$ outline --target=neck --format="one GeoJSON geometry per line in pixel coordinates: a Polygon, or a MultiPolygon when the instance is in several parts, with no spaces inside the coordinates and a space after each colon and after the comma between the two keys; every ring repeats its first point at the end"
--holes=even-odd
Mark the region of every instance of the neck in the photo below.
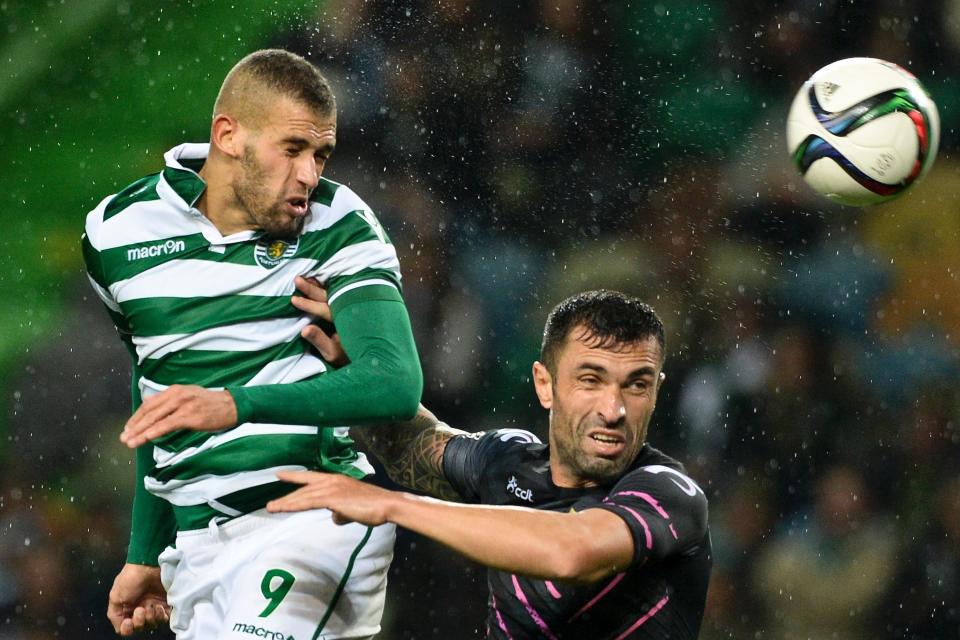
{"type": "Polygon", "coordinates": [[[197,202],[196,207],[217,229],[221,235],[225,236],[254,228],[245,210],[240,207],[233,190],[230,170],[222,160],[218,161],[211,148],[211,154],[207,161],[199,171],[200,177],[204,180],[206,187],[197,202]]]}
{"type": "Polygon", "coordinates": [[[556,486],[566,488],[587,488],[599,486],[599,483],[593,480],[581,478],[567,470],[555,456],[551,455],[550,462],[550,466],[551,480],[556,486]]]}

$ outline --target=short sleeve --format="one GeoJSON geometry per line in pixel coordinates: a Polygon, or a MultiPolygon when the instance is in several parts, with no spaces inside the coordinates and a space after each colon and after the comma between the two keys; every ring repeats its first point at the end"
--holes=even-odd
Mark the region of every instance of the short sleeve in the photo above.
{"type": "Polygon", "coordinates": [[[458,493],[468,502],[479,502],[481,498],[481,489],[484,472],[493,462],[518,445],[524,445],[540,442],[536,435],[528,431],[517,429],[501,429],[485,432],[479,432],[455,436],[446,445],[443,457],[443,471],[446,478],[458,493]]]}
{"type": "Polygon", "coordinates": [[[704,542],[707,534],[707,502],[704,493],[695,482],[678,469],[662,465],[650,465],[633,470],[618,482],[603,501],[588,508],[601,508],[616,514],[624,520],[630,529],[634,542],[634,564],[641,564],[647,561],[661,561],[671,556],[682,553],[704,542]]]}

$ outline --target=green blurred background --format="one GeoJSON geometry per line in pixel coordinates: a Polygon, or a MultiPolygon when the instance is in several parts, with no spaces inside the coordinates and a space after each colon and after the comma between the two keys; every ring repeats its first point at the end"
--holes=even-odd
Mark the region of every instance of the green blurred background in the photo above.
{"type": "MultiPolygon", "coordinates": [[[[161,169],[163,152],[183,140],[204,141],[208,135],[209,113],[223,76],[241,56],[266,44],[285,26],[303,18],[315,8],[315,3],[275,0],[176,2],[88,0],[67,2],[2,2],[0,11],[3,30],[0,48],[0,156],[2,233],[0,247],[0,388],[7,388],[3,378],[19,368],[31,346],[49,339],[68,310],[63,303],[65,285],[75,286],[82,269],[79,241],[85,215],[101,199],[142,175],[161,169]]],[[[7,434],[7,406],[3,406],[0,433],[7,434]]]]}

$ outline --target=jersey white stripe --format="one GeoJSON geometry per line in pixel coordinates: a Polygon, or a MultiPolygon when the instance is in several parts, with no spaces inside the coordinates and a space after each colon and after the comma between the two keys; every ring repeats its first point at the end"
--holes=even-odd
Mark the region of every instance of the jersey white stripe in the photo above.
{"type": "MultiPolygon", "coordinates": [[[[323,360],[308,352],[269,362],[243,386],[253,386],[267,384],[281,384],[299,381],[325,372],[327,368],[323,360]]],[[[138,385],[142,398],[145,399],[168,388],[168,386],[141,376],[138,381],[138,385]]],[[[223,387],[207,387],[211,389],[221,390],[223,387]]]]}
{"type": "Polygon", "coordinates": [[[107,204],[115,197],[111,195],[100,201],[96,207],[87,214],[85,221],[85,225],[84,234],[92,246],[99,251],[101,250],[99,240],[100,230],[103,224],[103,217],[107,204]]]}
{"type": "Polygon", "coordinates": [[[399,263],[395,249],[392,245],[383,243],[377,240],[369,240],[344,247],[323,264],[309,274],[315,276],[322,282],[327,282],[331,277],[341,275],[351,275],[367,268],[392,270],[400,278],[399,263]]]}
{"type": "Polygon", "coordinates": [[[195,220],[185,213],[171,211],[170,205],[162,200],[136,202],[130,205],[120,213],[110,218],[102,223],[94,247],[101,251],[131,244],[164,240],[173,237],[199,233],[201,229],[195,220]]]}
{"type": "Polygon", "coordinates": [[[158,446],[154,448],[153,456],[158,468],[166,467],[186,460],[199,453],[204,452],[230,442],[249,436],[284,434],[316,435],[319,427],[296,425],[290,425],[255,423],[245,423],[237,427],[224,432],[217,433],[198,446],[189,448],[179,452],[171,452],[163,450],[158,446]]]}
{"type": "Polygon", "coordinates": [[[177,506],[190,506],[206,504],[225,495],[253,487],[277,481],[277,473],[281,471],[303,471],[308,469],[301,465],[284,465],[258,470],[234,473],[222,476],[214,475],[206,475],[183,480],[174,479],[167,482],[160,482],[149,476],[144,477],[145,488],[152,493],[165,499],[177,506]]]}
{"type": "Polygon", "coordinates": [[[381,284],[389,286],[396,289],[395,284],[385,279],[373,279],[352,283],[339,290],[332,296],[328,300],[328,304],[332,304],[335,300],[343,294],[351,290],[362,287],[381,284]]]}
{"type": "Polygon", "coordinates": [[[275,384],[295,382],[325,372],[327,368],[322,360],[311,353],[306,353],[299,355],[273,361],[266,365],[243,386],[253,386],[265,384],[275,384]]]}
{"type": "Polygon", "coordinates": [[[246,352],[263,350],[289,341],[299,336],[300,330],[310,322],[309,318],[283,318],[219,326],[193,333],[156,336],[133,336],[140,364],[147,359],[158,359],[175,352],[188,349],[212,351],[237,351],[246,352]]]}
{"type": "Polygon", "coordinates": [[[87,276],[95,292],[102,302],[110,309],[116,313],[121,313],[121,308],[113,299],[109,292],[98,284],[88,273],[87,276]]]}
{"type": "Polygon", "coordinates": [[[161,297],[185,298],[194,297],[216,297],[234,295],[270,296],[291,296],[295,290],[294,277],[306,272],[316,264],[315,260],[300,258],[287,260],[270,271],[259,266],[199,260],[174,260],[164,263],[128,279],[118,281],[110,285],[110,290],[117,302],[121,303],[132,300],[161,297]]]}

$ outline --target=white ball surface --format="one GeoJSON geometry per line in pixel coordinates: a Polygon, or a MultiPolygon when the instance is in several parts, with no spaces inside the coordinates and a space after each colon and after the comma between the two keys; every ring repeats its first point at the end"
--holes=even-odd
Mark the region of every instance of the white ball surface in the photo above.
{"type": "Polygon", "coordinates": [[[874,204],[894,198],[922,179],[933,164],[939,140],[940,124],[935,104],[914,76],[897,65],[875,58],[851,58],[835,62],[820,69],[800,88],[792,103],[787,120],[787,141],[789,150],[806,182],[819,193],[837,202],[860,206],[874,204]]]}

